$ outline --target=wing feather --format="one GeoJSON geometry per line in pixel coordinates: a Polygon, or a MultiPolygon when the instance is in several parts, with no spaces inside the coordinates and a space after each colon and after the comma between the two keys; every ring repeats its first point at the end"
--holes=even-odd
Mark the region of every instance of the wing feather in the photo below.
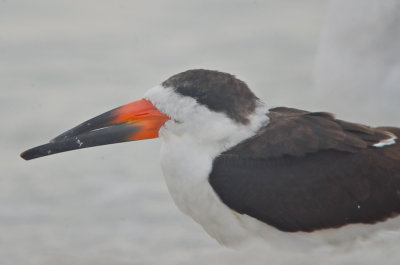
{"type": "Polygon", "coordinates": [[[290,232],[307,231],[337,227],[352,223],[375,223],[397,215],[400,211],[400,144],[389,145],[379,148],[372,146],[395,135],[400,136],[400,129],[388,127],[376,128],[335,119],[333,115],[322,112],[312,113],[300,110],[285,108],[270,109],[270,123],[259,131],[255,136],[226,151],[215,159],[209,180],[212,187],[224,203],[237,212],[254,217],[281,230],[290,232]]]}

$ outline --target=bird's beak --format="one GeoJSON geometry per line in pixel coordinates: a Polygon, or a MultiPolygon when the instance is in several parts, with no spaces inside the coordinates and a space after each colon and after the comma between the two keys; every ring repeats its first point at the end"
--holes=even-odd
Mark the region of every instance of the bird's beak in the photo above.
{"type": "Polygon", "coordinates": [[[83,123],[63,133],[52,140],[48,143],[28,150],[22,153],[21,157],[26,160],[29,160],[49,155],[72,150],[102,145],[145,139],[157,138],[159,130],[170,117],[162,113],[148,100],[143,99],[125,105],[102,114],[83,123]]]}

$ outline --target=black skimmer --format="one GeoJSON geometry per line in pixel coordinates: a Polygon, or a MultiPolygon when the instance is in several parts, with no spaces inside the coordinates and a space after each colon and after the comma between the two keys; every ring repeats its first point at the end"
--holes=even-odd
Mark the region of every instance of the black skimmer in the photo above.
{"type": "Polygon", "coordinates": [[[369,235],[375,230],[400,228],[400,220],[397,216],[400,212],[400,144],[395,141],[400,135],[400,128],[388,127],[374,128],[337,119],[331,114],[324,112],[310,112],[292,108],[282,107],[268,109],[266,105],[252,93],[246,84],[230,74],[207,70],[190,70],[173,76],[158,86],[151,88],[142,99],[115,109],[89,120],[62,134],[45,144],[28,150],[21,154],[22,158],[28,160],[61,152],[114,143],[160,137],[162,141],[161,156],[162,169],[170,192],[178,208],[198,222],[213,237],[223,244],[235,246],[252,239],[260,239],[272,242],[299,242],[299,238],[307,242],[319,242],[337,243],[369,235]]]}

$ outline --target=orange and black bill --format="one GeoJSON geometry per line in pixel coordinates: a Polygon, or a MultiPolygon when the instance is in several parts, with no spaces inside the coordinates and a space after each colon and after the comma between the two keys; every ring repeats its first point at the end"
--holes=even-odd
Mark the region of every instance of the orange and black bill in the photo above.
{"type": "Polygon", "coordinates": [[[160,112],[150,101],[142,99],[125,105],[102,114],[83,123],[61,134],[46,144],[35,147],[24,152],[20,155],[23,159],[28,160],[63,152],[97,146],[117,143],[129,141],[157,138],[159,130],[170,117],[160,112]]]}

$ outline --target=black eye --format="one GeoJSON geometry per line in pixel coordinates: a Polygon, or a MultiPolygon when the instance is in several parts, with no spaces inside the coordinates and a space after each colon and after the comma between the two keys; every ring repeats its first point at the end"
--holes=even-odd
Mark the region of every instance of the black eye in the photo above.
{"type": "Polygon", "coordinates": [[[204,99],[206,97],[206,93],[204,91],[194,90],[196,91],[192,91],[192,97],[196,99],[204,99]]]}

